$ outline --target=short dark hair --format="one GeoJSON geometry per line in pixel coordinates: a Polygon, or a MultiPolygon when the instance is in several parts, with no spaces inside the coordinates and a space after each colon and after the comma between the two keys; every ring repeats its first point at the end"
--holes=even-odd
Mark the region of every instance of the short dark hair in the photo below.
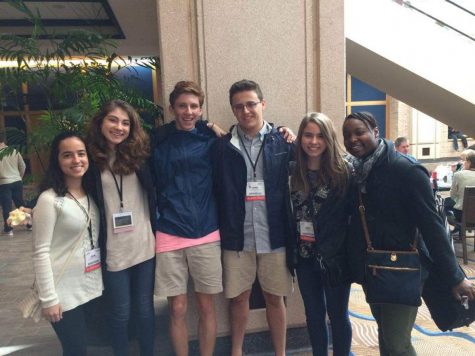
{"type": "Polygon", "coordinates": [[[396,139],[394,142],[395,147],[398,147],[405,142],[406,142],[409,140],[405,137],[402,136],[397,138],[396,139]]]}
{"type": "Polygon", "coordinates": [[[258,97],[262,102],[263,98],[263,95],[259,85],[255,82],[251,80],[244,79],[237,82],[236,82],[230,87],[229,92],[229,99],[231,106],[232,104],[232,99],[235,94],[240,92],[247,91],[255,91],[258,97]]]}
{"type": "Polygon", "coordinates": [[[361,121],[371,130],[377,128],[377,124],[376,120],[372,114],[368,112],[355,112],[350,114],[344,119],[344,123],[345,122],[350,119],[356,119],[361,121]]]}
{"type": "Polygon", "coordinates": [[[475,144],[473,144],[469,146],[466,148],[469,149],[475,150],[475,144]]]}
{"type": "Polygon", "coordinates": [[[205,96],[203,91],[200,86],[196,83],[192,81],[180,81],[176,83],[173,91],[169,94],[169,104],[173,107],[178,97],[182,94],[191,94],[197,96],[199,100],[200,107],[204,106],[203,105],[205,96]]]}

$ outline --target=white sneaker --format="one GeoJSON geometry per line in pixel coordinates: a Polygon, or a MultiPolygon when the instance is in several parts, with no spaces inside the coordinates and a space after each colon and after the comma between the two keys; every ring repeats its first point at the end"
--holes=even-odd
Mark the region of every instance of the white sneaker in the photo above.
{"type": "Polygon", "coordinates": [[[7,232],[4,231],[3,234],[7,236],[12,237],[14,236],[13,230],[11,230],[7,232]]]}

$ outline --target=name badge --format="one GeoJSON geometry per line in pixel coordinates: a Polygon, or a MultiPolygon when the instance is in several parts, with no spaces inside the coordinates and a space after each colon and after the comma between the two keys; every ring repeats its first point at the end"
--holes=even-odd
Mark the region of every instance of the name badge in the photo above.
{"type": "Polygon", "coordinates": [[[246,201],[261,201],[265,200],[265,188],[264,181],[255,181],[251,182],[248,182],[246,188],[246,201]]]}
{"type": "Polygon", "coordinates": [[[311,242],[315,242],[316,240],[314,232],[314,227],[312,222],[304,221],[300,221],[299,225],[300,229],[300,240],[305,241],[311,242]]]}
{"type": "Polygon", "coordinates": [[[115,213],[112,215],[113,225],[113,234],[117,234],[125,232],[134,230],[133,217],[132,212],[128,211],[126,212],[115,213]]]}
{"type": "Polygon", "coordinates": [[[101,267],[101,263],[100,248],[94,248],[96,249],[89,250],[85,252],[85,272],[90,272],[100,268],[101,267]]]}

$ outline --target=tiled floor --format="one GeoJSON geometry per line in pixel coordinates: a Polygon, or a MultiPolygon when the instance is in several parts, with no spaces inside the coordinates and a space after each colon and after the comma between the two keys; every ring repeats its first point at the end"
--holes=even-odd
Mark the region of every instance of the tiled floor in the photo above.
{"type": "MultiPolygon", "coordinates": [[[[30,320],[22,319],[20,314],[16,307],[16,303],[27,291],[33,280],[32,271],[31,249],[32,247],[31,232],[22,230],[15,233],[13,238],[4,235],[0,235],[0,355],[36,355],[53,356],[61,354],[61,348],[49,324],[43,321],[36,324],[30,320]]],[[[469,328],[461,328],[455,333],[439,333],[429,316],[425,307],[421,307],[416,323],[416,328],[413,333],[414,345],[419,355],[475,355],[475,325],[469,328]]],[[[377,355],[377,335],[376,324],[372,319],[362,291],[359,286],[353,285],[350,303],[350,308],[354,334],[352,351],[357,355],[377,355]]],[[[473,252],[473,239],[469,247],[470,264],[464,267],[469,277],[475,280],[475,252],[473,252]]],[[[110,349],[106,347],[93,347],[89,349],[89,355],[111,355],[110,349]]],[[[157,343],[163,343],[163,338],[166,333],[166,325],[160,325],[157,334],[157,343]]],[[[291,353],[295,355],[311,355],[307,350],[291,353]]],[[[131,348],[131,355],[138,354],[136,345],[132,343],[131,348]]],[[[461,255],[461,244],[456,244],[457,255],[461,255]]],[[[162,355],[169,355],[169,350],[156,353],[162,355]]]]}

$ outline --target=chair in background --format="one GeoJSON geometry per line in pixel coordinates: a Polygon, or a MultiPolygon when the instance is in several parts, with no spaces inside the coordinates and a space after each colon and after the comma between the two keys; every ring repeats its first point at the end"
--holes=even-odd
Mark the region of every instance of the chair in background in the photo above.
{"type": "MultiPolygon", "coordinates": [[[[464,192],[463,204],[462,213],[462,218],[461,222],[456,223],[460,230],[460,235],[462,243],[463,253],[463,263],[468,264],[467,240],[467,231],[475,230],[475,186],[466,186],[464,192]]],[[[475,238],[472,234],[469,238],[475,238]]],[[[475,252],[475,245],[474,250],[475,252]]]]}

